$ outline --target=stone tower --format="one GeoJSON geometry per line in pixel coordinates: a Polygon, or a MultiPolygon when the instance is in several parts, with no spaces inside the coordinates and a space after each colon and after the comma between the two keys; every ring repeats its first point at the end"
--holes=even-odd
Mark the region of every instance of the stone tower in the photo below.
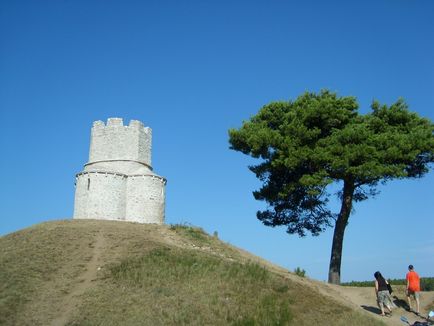
{"type": "Polygon", "coordinates": [[[96,219],[129,221],[143,223],[164,223],[165,211],[165,189],[166,179],[152,172],[151,161],[151,152],[152,130],[136,120],[131,120],[128,126],[123,126],[123,120],[119,118],[109,118],[106,125],[101,121],[94,121],[92,129],[89,156],[89,162],[84,165],[84,171],[76,175],[76,186],[74,210],[74,219],[96,219]]]}

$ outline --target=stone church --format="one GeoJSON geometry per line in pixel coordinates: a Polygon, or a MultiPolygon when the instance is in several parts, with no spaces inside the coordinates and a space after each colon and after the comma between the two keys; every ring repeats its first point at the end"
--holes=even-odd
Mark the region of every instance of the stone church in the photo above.
{"type": "Polygon", "coordinates": [[[131,120],[129,124],[124,126],[122,118],[109,118],[106,125],[103,121],[95,121],[92,128],[89,155],[89,162],[84,165],[84,170],[76,175],[76,185],[74,211],[73,219],[94,219],[128,221],[134,222],[163,224],[165,216],[165,189],[166,179],[154,173],[151,164],[151,151],[152,131],[149,127],[145,127],[141,121],[131,120]]]}

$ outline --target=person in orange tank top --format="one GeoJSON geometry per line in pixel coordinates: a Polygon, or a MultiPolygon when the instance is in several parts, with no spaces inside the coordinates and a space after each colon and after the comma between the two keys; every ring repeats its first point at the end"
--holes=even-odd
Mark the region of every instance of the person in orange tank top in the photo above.
{"type": "Polygon", "coordinates": [[[412,309],[411,302],[411,297],[413,297],[416,303],[416,313],[419,314],[420,312],[420,278],[418,274],[414,271],[414,269],[413,265],[409,265],[408,268],[409,272],[406,274],[407,286],[406,290],[407,298],[410,310],[412,309]]]}

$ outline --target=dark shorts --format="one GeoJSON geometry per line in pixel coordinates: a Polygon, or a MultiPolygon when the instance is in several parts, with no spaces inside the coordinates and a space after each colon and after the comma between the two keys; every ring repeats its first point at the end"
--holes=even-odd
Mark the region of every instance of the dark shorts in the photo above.
{"type": "Polygon", "coordinates": [[[415,291],[407,290],[407,296],[409,297],[411,296],[418,300],[420,297],[420,293],[419,291],[415,291]]]}

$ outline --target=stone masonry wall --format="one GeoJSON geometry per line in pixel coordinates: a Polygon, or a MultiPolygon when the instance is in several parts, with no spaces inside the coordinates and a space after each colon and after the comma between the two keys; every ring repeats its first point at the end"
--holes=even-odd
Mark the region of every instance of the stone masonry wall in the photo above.
{"type": "Polygon", "coordinates": [[[155,223],[160,224],[164,223],[165,209],[165,180],[160,177],[150,175],[144,176],[137,175],[128,177],[127,184],[127,191],[128,195],[126,199],[126,220],[144,223],[155,223]]]}
{"type": "Polygon", "coordinates": [[[122,160],[131,160],[141,162],[151,166],[151,150],[152,132],[149,127],[145,127],[140,121],[132,120],[128,126],[124,126],[121,118],[109,118],[106,126],[103,121],[95,121],[92,128],[90,149],[89,154],[89,162],[124,159],[122,160]]]}

